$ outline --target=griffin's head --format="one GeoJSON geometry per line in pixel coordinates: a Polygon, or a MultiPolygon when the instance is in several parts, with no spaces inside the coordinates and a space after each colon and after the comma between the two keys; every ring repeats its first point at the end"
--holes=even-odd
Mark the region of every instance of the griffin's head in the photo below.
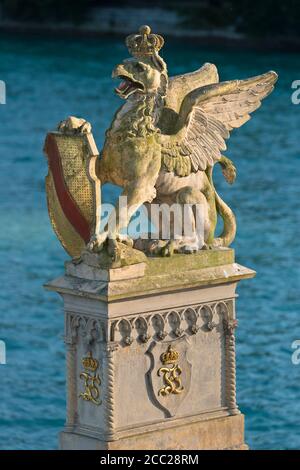
{"type": "Polygon", "coordinates": [[[132,34],[126,38],[126,45],[133,58],[125,60],[114,69],[112,76],[122,79],[121,84],[115,90],[119,96],[126,99],[131,95],[135,93],[146,95],[156,94],[165,95],[167,87],[167,68],[165,63],[158,53],[164,43],[163,37],[155,34],[151,34],[151,30],[149,26],[141,26],[139,30],[139,34],[132,34]]]}
{"type": "Polygon", "coordinates": [[[145,95],[156,94],[165,95],[167,86],[167,72],[166,65],[160,57],[150,56],[152,57],[134,58],[125,60],[113,70],[112,77],[121,79],[121,83],[115,90],[116,92],[121,98],[126,99],[132,94],[137,93],[145,95]]]}

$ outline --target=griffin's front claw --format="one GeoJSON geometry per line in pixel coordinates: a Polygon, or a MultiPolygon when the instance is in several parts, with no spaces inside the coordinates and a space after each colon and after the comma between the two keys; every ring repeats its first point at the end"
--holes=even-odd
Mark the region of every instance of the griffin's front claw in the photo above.
{"type": "Polygon", "coordinates": [[[100,252],[103,247],[104,243],[106,240],[108,236],[108,234],[109,233],[105,232],[99,235],[93,235],[87,245],[87,247],[88,251],[95,252],[100,252]]]}
{"type": "Polygon", "coordinates": [[[173,240],[170,240],[161,250],[161,256],[164,257],[169,257],[173,255],[174,253],[174,244],[173,240]]]}
{"type": "Polygon", "coordinates": [[[134,243],[132,239],[127,235],[122,235],[124,234],[117,233],[113,238],[117,241],[121,243],[123,243],[128,246],[132,248],[134,243]]]}
{"type": "Polygon", "coordinates": [[[109,255],[113,261],[117,261],[120,255],[117,241],[114,239],[108,239],[107,246],[107,251],[109,255]]]}
{"type": "Polygon", "coordinates": [[[122,244],[127,245],[125,246],[133,247],[133,240],[132,240],[127,236],[122,235],[118,234],[116,237],[112,238],[108,237],[107,240],[107,252],[113,261],[119,261],[122,257],[123,256],[122,251],[122,244]]]}
{"type": "Polygon", "coordinates": [[[94,251],[95,246],[96,248],[97,242],[95,239],[92,239],[88,242],[87,247],[88,251],[94,251]]]}

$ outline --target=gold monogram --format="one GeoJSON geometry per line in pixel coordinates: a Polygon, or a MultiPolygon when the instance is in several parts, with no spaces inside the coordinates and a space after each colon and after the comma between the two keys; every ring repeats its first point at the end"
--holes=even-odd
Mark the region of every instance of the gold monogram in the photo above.
{"type": "Polygon", "coordinates": [[[99,399],[100,393],[99,386],[101,385],[101,381],[99,375],[95,373],[99,366],[99,362],[92,357],[92,353],[89,351],[89,356],[82,359],[82,363],[85,371],[80,373],[80,379],[84,380],[84,388],[85,386],[84,392],[80,393],[79,397],[86,401],[89,401],[98,406],[101,404],[101,400],[99,399]]]}
{"type": "Polygon", "coordinates": [[[163,373],[163,381],[165,386],[158,391],[158,395],[167,396],[171,394],[179,394],[185,389],[182,385],[180,376],[182,372],[181,367],[176,363],[179,358],[179,353],[175,350],[169,344],[167,351],[161,355],[161,362],[166,365],[170,365],[170,367],[161,367],[157,373],[159,377],[163,373]]]}

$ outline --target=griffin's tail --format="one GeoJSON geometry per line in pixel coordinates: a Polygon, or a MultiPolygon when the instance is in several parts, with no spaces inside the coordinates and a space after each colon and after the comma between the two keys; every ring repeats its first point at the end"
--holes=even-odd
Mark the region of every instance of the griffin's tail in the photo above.
{"type": "MultiPolygon", "coordinates": [[[[223,221],[223,230],[221,236],[217,238],[215,238],[213,244],[216,246],[229,246],[235,238],[236,232],[236,220],[233,212],[225,202],[221,198],[218,194],[214,186],[212,176],[212,167],[207,168],[207,175],[212,187],[214,191],[215,197],[216,207],[218,214],[222,217],[223,221]]],[[[232,162],[227,157],[223,157],[219,162],[222,167],[222,171],[226,179],[229,183],[233,183],[236,175],[235,168],[232,162]],[[227,178],[228,172],[231,176],[231,178],[227,178]]]]}
{"type": "Polygon", "coordinates": [[[224,226],[221,236],[213,240],[216,246],[229,246],[235,238],[236,232],[236,220],[233,212],[225,202],[221,199],[215,189],[215,195],[216,205],[218,214],[222,217],[224,226]]]}

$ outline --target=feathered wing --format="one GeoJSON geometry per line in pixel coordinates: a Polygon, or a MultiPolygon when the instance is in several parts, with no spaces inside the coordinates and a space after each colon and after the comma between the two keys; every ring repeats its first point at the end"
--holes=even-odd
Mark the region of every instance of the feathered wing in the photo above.
{"type": "Polygon", "coordinates": [[[168,171],[173,171],[179,176],[186,176],[193,171],[206,170],[207,166],[211,166],[222,157],[221,152],[226,149],[225,141],[230,135],[230,131],[241,126],[250,119],[250,114],[261,106],[261,101],[271,93],[278,78],[276,73],[271,71],[263,75],[244,80],[237,80],[204,86],[187,94],[181,105],[176,125],[178,131],[172,135],[162,135],[162,162],[168,171]]]}
{"type": "Polygon", "coordinates": [[[169,79],[167,95],[165,99],[165,107],[173,110],[178,113],[180,109],[182,102],[186,95],[192,91],[200,87],[219,82],[219,78],[217,69],[215,65],[209,63],[205,63],[201,68],[193,72],[180,75],[172,77],[169,79]]]}
{"type": "Polygon", "coordinates": [[[180,75],[169,78],[167,93],[164,106],[158,125],[163,133],[171,134],[174,133],[180,110],[183,100],[188,94],[194,90],[207,85],[219,82],[218,72],[216,66],[207,62],[199,69],[193,72],[180,75]]]}

